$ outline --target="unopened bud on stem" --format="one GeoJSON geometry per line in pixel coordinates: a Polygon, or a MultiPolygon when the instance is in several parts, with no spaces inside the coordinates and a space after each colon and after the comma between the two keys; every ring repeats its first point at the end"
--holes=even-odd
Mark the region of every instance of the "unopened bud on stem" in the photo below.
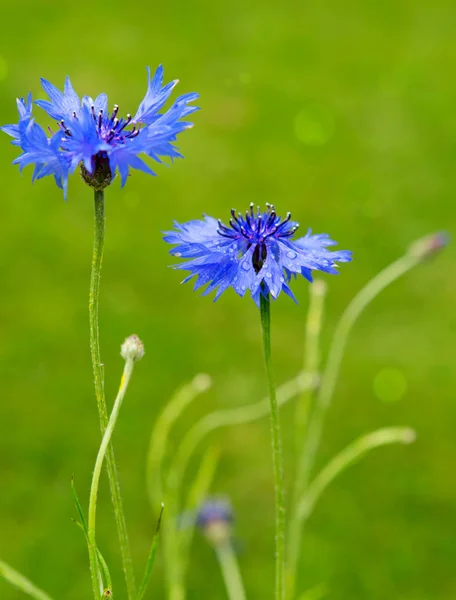
{"type": "Polygon", "coordinates": [[[411,244],[408,251],[409,255],[420,260],[425,260],[435,255],[449,243],[449,235],[444,232],[437,232],[416,240],[416,241],[411,244]]]}
{"type": "Polygon", "coordinates": [[[126,360],[129,358],[137,361],[141,359],[144,355],[144,346],[141,340],[137,335],[133,334],[125,339],[125,340],[121,347],[121,356],[126,360]]]}

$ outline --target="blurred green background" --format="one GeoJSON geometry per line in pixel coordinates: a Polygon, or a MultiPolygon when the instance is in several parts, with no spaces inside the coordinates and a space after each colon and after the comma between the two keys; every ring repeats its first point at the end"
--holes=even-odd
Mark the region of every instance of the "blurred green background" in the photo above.
{"type": "MultiPolygon", "coordinates": [[[[138,577],[142,571],[157,515],[149,509],[145,489],[145,455],[153,421],[175,388],[198,372],[209,372],[215,382],[182,427],[212,408],[242,405],[260,399],[265,394],[258,312],[252,302],[227,292],[217,304],[179,285],[181,275],[167,268],[171,261],[160,235],[176,219],[198,218],[203,212],[226,218],[232,206],[244,211],[250,202],[274,202],[279,212],[292,211],[303,230],[326,231],[355,257],[339,277],[327,277],[329,288],[323,344],[326,351],[337,318],[356,291],[418,237],[438,229],[454,230],[456,175],[456,8],[453,0],[337,1],[278,3],[268,0],[135,4],[96,0],[82,4],[26,1],[2,4],[3,29],[0,43],[1,123],[17,121],[15,98],[29,92],[44,98],[38,81],[41,75],[61,87],[67,73],[79,94],[108,93],[110,104],[119,103],[121,113],[134,112],[146,89],[146,65],[164,64],[166,81],[179,77],[178,93],[197,91],[202,95],[194,129],[180,136],[179,145],[186,158],[169,169],[158,166],[156,179],[134,171],[123,191],[117,181],[107,191],[107,237],[101,296],[101,337],[108,399],[114,397],[122,366],[118,348],[126,335],[137,332],[146,344],[146,356],[138,367],[114,437],[138,577]]],[[[455,354],[455,253],[452,245],[436,259],[415,270],[382,294],[361,319],[349,342],[318,464],[362,432],[386,425],[411,425],[419,432],[416,444],[379,449],[336,481],[324,496],[306,530],[300,578],[301,589],[324,583],[330,600],[364,599],[449,600],[456,597],[455,354]],[[399,382],[380,385],[391,368],[399,382]]],[[[1,260],[0,556],[59,599],[72,600],[91,597],[85,541],[70,519],[74,514],[69,481],[72,473],[85,503],[99,437],[88,348],[87,301],[92,239],[92,193],[76,175],[70,180],[68,204],[50,178],[31,184],[31,168],[21,177],[11,162],[18,153],[4,134],[0,143],[2,193],[1,260]]],[[[220,432],[216,440],[222,457],[213,492],[230,495],[236,510],[241,566],[250,598],[272,597],[273,493],[268,422],[264,422],[220,432]]],[[[282,296],[273,308],[273,350],[278,381],[285,381],[300,369],[307,298],[307,282],[295,283],[299,306],[282,296]]],[[[226,598],[212,551],[200,537],[194,546],[189,577],[190,599],[226,598]]],[[[104,485],[100,498],[98,539],[105,555],[118,571],[119,559],[108,492],[104,485]]],[[[164,598],[160,561],[149,597],[164,598]]],[[[284,436],[292,440],[293,408],[282,413],[284,436]]],[[[0,599],[14,600],[24,597],[0,580],[0,599]]],[[[286,472],[291,475],[291,441],[286,442],[286,472]]],[[[118,590],[124,584],[117,571],[118,590]]]]}

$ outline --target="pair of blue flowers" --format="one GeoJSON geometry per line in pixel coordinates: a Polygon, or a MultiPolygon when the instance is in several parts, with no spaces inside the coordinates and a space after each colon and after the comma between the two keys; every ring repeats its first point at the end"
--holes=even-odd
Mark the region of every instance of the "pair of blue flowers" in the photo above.
{"type": "MultiPolygon", "coordinates": [[[[63,92],[42,78],[42,86],[50,99],[34,102],[57,121],[56,131],[47,135],[32,117],[32,97],[18,99],[19,123],[2,127],[3,131],[13,138],[12,144],[20,147],[23,153],[13,162],[21,168],[34,164],[33,180],[52,175],[66,197],[69,176],[79,165],[84,180],[97,191],[110,184],[118,171],[123,187],[132,168],[155,174],[140,155],[162,163],[162,157],[176,158],[181,156],[174,144],[178,134],[193,125],[183,119],[198,109],[190,104],[199,97],[196,93],[185,94],[177,98],[168,110],[161,112],[177,81],[163,85],[163,69],[160,65],[152,79],[148,68],[148,89],[135,115],[120,116],[117,104],[110,113],[106,94],[101,94],[94,100],[86,95],[80,99],[67,77],[63,92]]],[[[270,205],[263,211],[252,203],[244,215],[233,210],[228,225],[209,216],[182,224],[175,222],[173,230],[165,234],[164,240],[176,246],[171,251],[172,256],[190,259],[174,267],[191,272],[184,282],[196,276],[195,290],[207,285],[203,295],[215,291],[215,300],[230,286],[242,297],[248,290],[258,306],[262,297],[276,299],[282,291],[294,299],[289,283],[292,277],[300,274],[310,281],[314,270],[337,274],[337,262],[351,261],[351,252],[328,250],[334,243],[327,234],[312,235],[310,229],[305,236],[292,239],[298,227],[289,214],[284,218],[277,215],[274,206],[270,205]]]]}

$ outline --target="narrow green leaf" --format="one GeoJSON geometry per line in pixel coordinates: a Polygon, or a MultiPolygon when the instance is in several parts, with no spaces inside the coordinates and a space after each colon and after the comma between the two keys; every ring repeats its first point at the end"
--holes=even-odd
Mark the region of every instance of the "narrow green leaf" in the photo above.
{"type": "Polygon", "coordinates": [[[164,504],[162,503],[155,534],[153,538],[151,548],[147,562],[143,579],[140,588],[137,600],[142,600],[146,591],[150,578],[152,570],[154,563],[159,541],[159,536],[162,517],[164,508],[164,504]]]}
{"type": "MultiPolygon", "coordinates": [[[[110,573],[106,562],[98,548],[96,549],[97,555],[98,563],[101,575],[103,588],[105,588],[105,592],[111,588],[111,596],[104,596],[107,597],[112,597],[112,583],[110,573]]],[[[83,531],[87,544],[88,542],[88,536],[87,527],[81,507],[75,490],[74,481],[73,477],[71,483],[73,497],[82,523],[76,520],[77,519],[72,519],[75,524],[83,531]]]]}
{"type": "Polygon", "coordinates": [[[96,549],[98,564],[102,580],[102,585],[105,590],[106,595],[106,591],[111,590],[110,595],[104,597],[112,598],[112,583],[110,573],[106,562],[98,548],[96,549]]]}
{"type": "Polygon", "coordinates": [[[73,497],[73,499],[77,509],[81,523],[83,529],[87,536],[87,526],[83,511],[77,495],[75,487],[74,476],[71,479],[71,489],[73,497]]]}

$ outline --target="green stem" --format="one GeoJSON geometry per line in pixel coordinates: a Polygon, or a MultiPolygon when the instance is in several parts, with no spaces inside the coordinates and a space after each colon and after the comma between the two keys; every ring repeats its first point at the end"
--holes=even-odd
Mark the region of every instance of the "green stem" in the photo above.
{"type": "MultiPolygon", "coordinates": [[[[315,396],[316,387],[304,391],[298,401],[296,412],[295,437],[297,464],[291,502],[291,511],[287,529],[287,556],[286,575],[287,597],[295,585],[296,567],[299,554],[301,531],[297,511],[297,505],[302,495],[305,484],[306,467],[304,449],[309,417],[315,396]]],[[[309,288],[310,298],[306,324],[305,337],[304,371],[317,377],[320,366],[320,335],[322,323],[324,303],[326,292],[326,284],[321,280],[313,283],[309,288]]]]}
{"type": "Polygon", "coordinates": [[[246,597],[242,579],[237,560],[231,543],[229,542],[215,546],[216,555],[219,562],[228,596],[229,600],[245,600],[246,597]]]}
{"type": "Polygon", "coordinates": [[[181,545],[179,541],[182,533],[176,528],[176,524],[180,510],[179,499],[179,489],[169,489],[169,481],[167,465],[165,461],[168,451],[171,430],[177,420],[196,397],[210,387],[211,383],[210,379],[207,375],[199,374],[189,383],[177,390],[156,421],[152,434],[147,459],[147,489],[150,501],[152,507],[162,501],[166,502],[168,516],[163,523],[163,544],[165,575],[168,591],[168,595],[171,600],[183,600],[185,596],[185,589],[183,579],[181,545]]]}
{"type": "MultiPolygon", "coordinates": [[[[108,417],[104,392],[103,369],[100,354],[99,332],[98,321],[100,283],[104,244],[105,225],[104,202],[104,191],[94,191],[95,221],[94,241],[90,284],[89,307],[90,345],[95,391],[102,435],[104,435],[108,422],[108,417]]],[[[113,448],[109,445],[107,451],[107,469],[115,518],[117,529],[128,596],[129,600],[136,600],[135,581],[125,518],[123,510],[120,488],[113,448]]]]}
{"type": "Polygon", "coordinates": [[[353,442],[332,458],[309,485],[305,493],[298,503],[297,511],[299,520],[301,524],[307,520],[321,495],[334,479],[350,466],[359,460],[371,450],[386,445],[395,443],[410,444],[415,440],[416,436],[415,432],[411,428],[405,427],[391,427],[380,429],[360,437],[353,442]]]}
{"type": "Polygon", "coordinates": [[[0,560],[0,575],[9,582],[9,583],[36,600],[52,600],[49,595],[37,587],[24,576],[15,570],[6,563],[0,560]]]}
{"type": "Polygon", "coordinates": [[[341,364],[346,343],[353,326],[360,315],[366,307],[380,292],[394,281],[418,264],[419,260],[410,254],[406,254],[383,270],[366,285],[355,297],[347,307],[340,319],[332,340],[325,369],[323,374],[321,386],[317,395],[315,409],[310,422],[304,452],[305,457],[304,478],[304,486],[306,486],[314,463],[322,432],[324,418],[330,405],[341,364]]]}
{"type": "MultiPolygon", "coordinates": [[[[309,306],[307,316],[305,332],[304,358],[303,371],[317,379],[319,374],[320,364],[320,335],[322,326],[324,303],[327,288],[326,283],[322,280],[316,280],[313,284],[309,286],[309,306]]],[[[307,427],[313,399],[315,395],[316,386],[310,387],[303,391],[297,403],[295,427],[296,435],[296,451],[300,456],[307,427]]],[[[295,486],[299,487],[296,480],[295,486]]],[[[299,466],[296,472],[299,473],[299,466]]]]}
{"type": "MultiPolygon", "coordinates": [[[[320,441],[325,417],[331,401],[341,364],[346,343],[352,329],[359,316],[373,299],[385,288],[420,262],[420,258],[409,252],[388,266],[370,281],[355,297],[350,303],[342,315],[335,330],[331,344],[325,369],[322,378],[321,386],[317,394],[314,408],[310,417],[299,469],[299,494],[302,495],[306,490],[320,441]]],[[[290,533],[287,550],[287,598],[293,600],[296,584],[296,576],[301,544],[302,534],[298,510],[298,503],[294,503],[290,521],[294,526],[290,533]]]]}
{"type": "MultiPolygon", "coordinates": [[[[260,401],[249,405],[215,411],[204,416],[185,433],[172,461],[170,470],[173,474],[172,481],[175,488],[181,486],[190,460],[196,453],[197,448],[204,439],[219,428],[240,425],[258,420],[267,416],[270,411],[270,401],[268,396],[260,401]]],[[[280,408],[301,393],[316,386],[316,377],[301,371],[297,376],[277,388],[277,402],[280,408]]]]}
{"type": "Polygon", "coordinates": [[[285,515],[282,449],[278,406],[271,360],[270,321],[270,298],[260,295],[260,311],[264,353],[270,400],[270,414],[273,466],[275,483],[276,539],[275,600],[284,600],[284,574],[285,558],[284,554],[285,544],[285,515]]]}
{"type": "Polygon", "coordinates": [[[96,541],[96,518],[97,498],[100,478],[103,464],[117,420],[118,416],[131,376],[135,362],[133,358],[127,357],[119,389],[110,418],[103,437],[98,453],[93,473],[90,495],[88,517],[88,523],[87,532],[92,581],[95,600],[99,599],[99,592],[98,561],[96,541]]]}

